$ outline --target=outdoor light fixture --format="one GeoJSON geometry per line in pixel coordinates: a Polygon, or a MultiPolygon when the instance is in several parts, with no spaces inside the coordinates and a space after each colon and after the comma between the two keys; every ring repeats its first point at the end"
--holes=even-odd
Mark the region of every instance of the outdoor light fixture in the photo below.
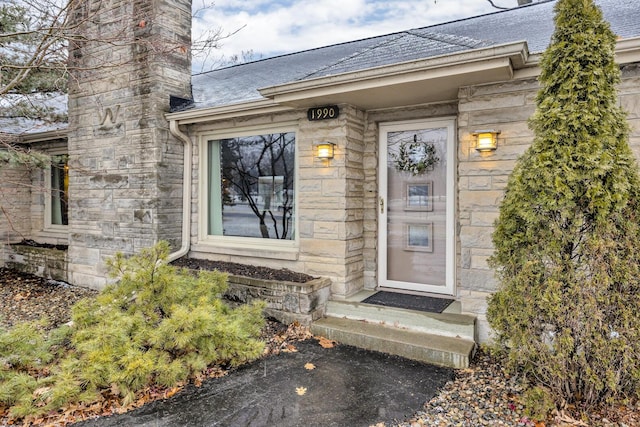
{"type": "Polygon", "coordinates": [[[475,150],[480,152],[495,151],[497,148],[497,135],[501,132],[494,130],[481,130],[473,132],[473,135],[477,137],[475,150]]]}
{"type": "Polygon", "coordinates": [[[316,158],[326,160],[333,159],[334,155],[334,148],[336,144],[329,142],[321,142],[316,145],[316,158]]]}

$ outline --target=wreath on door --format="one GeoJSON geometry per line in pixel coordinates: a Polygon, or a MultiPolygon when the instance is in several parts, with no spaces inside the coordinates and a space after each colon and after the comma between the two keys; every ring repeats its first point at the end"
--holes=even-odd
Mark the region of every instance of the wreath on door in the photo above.
{"type": "Polygon", "coordinates": [[[393,153],[392,156],[395,169],[401,172],[411,172],[414,176],[422,174],[433,169],[440,160],[436,153],[436,145],[417,141],[414,135],[414,142],[404,142],[400,144],[397,154],[393,153]]]}

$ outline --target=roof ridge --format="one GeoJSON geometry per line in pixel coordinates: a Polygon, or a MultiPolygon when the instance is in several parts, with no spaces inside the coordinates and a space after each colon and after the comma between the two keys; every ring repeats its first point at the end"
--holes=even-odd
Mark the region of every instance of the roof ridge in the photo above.
{"type": "Polygon", "coordinates": [[[479,45],[483,45],[488,42],[485,40],[481,40],[463,36],[455,35],[443,32],[424,31],[420,32],[420,28],[416,29],[408,30],[407,33],[418,37],[464,47],[470,48],[474,48],[479,45]]]}
{"type": "MultiPolygon", "coordinates": [[[[286,57],[290,56],[294,56],[299,54],[321,50],[338,46],[342,46],[374,39],[386,39],[391,36],[400,35],[407,32],[407,30],[403,30],[395,32],[367,37],[361,39],[351,40],[343,42],[306,49],[290,52],[246,62],[235,64],[197,73],[193,73],[192,76],[196,76],[206,74],[217,71],[243,66],[249,64],[253,64],[286,57]]],[[[385,43],[383,41],[379,44],[385,43]]]]}
{"type": "Polygon", "coordinates": [[[308,73],[297,80],[304,80],[322,71],[330,68],[362,55],[367,52],[371,51],[401,38],[408,32],[406,31],[399,32],[370,38],[383,38],[385,39],[376,44],[357,51],[334,62],[326,65],[313,71],[308,73]]]}

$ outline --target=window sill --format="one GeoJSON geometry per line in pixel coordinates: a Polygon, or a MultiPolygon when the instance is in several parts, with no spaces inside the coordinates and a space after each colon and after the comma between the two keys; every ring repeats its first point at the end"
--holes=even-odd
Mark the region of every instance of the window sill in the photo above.
{"type": "Polygon", "coordinates": [[[204,253],[247,257],[275,259],[280,260],[289,260],[294,261],[298,259],[299,255],[299,249],[297,246],[285,247],[278,247],[274,246],[270,247],[259,247],[254,244],[246,244],[226,242],[201,242],[196,244],[191,244],[191,251],[204,253]]]}
{"type": "Polygon", "coordinates": [[[60,245],[69,245],[69,231],[68,227],[64,226],[60,226],[56,227],[49,227],[39,231],[33,233],[33,239],[41,243],[53,244],[60,245]]]}

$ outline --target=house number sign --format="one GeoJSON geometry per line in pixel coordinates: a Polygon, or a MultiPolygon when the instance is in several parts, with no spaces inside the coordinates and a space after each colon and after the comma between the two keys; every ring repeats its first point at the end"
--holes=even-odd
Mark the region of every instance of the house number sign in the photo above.
{"type": "Polygon", "coordinates": [[[308,121],[313,121],[331,119],[337,118],[339,114],[339,110],[338,106],[334,105],[327,106],[315,107],[308,109],[308,121]]]}

